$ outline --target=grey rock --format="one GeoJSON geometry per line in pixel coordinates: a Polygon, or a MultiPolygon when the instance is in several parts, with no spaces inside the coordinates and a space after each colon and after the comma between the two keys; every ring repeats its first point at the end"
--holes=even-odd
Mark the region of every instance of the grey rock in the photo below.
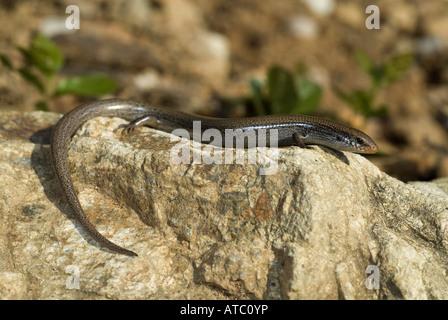
{"type": "Polygon", "coordinates": [[[2,112],[0,118],[0,299],[315,299],[447,299],[448,179],[425,182],[403,183],[383,173],[363,156],[316,147],[312,150],[291,147],[279,149],[277,173],[270,175],[258,175],[259,164],[172,164],[169,151],[178,142],[169,134],[147,128],[140,128],[127,136],[112,132],[125,120],[100,118],[89,121],[75,136],[70,146],[69,163],[80,200],[90,220],[107,238],[138,253],[140,257],[132,258],[104,251],[88,238],[71,216],[52,171],[48,141],[49,128],[56,122],[60,115],[41,112],[2,112]],[[379,290],[367,285],[371,280],[378,280],[379,290]]]}

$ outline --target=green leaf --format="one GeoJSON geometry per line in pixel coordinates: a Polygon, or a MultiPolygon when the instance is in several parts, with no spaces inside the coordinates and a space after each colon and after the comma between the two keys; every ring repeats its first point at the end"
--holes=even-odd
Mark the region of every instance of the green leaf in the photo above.
{"type": "Polygon", "coordinates": [[[48,111],[48,107],[46,102],[41,100],[42,101],[37,101],[35,104],[35,108],[38,110],[44,111],[48,111]]]}
{"type": "Polygon", "coordinates": [[[300,75],[305,75],[307,71],[307,66],[302,62],[298,62],[296,65],[295,70],[295,74],[300,75]]]}
{"type": "Polygon", "coordinates": [[[10,70],[11,70],[15,69],[13,68],[12,64],[7,56],[3,54],[0,54],[0,62],[6,67],[10,70]]]}
{"type": "Polygon", "coordinates": [[[42,94],[43,92],[44,94],[45,90],[44,86],[38,77],[30,70],[26,68],[19,68],[18,71],[21,76],[28,82],[38,89],[42,94]]]}
{"type": "Polygon", "coordinates": [[[90,74],[85,76],[73,77],[69,77],[63,78],[58,82],[58,86],[55,95],[65,94],[73,94],[83,96],[98,97],[114,91],[118,86],[116,82],[108,76],[97,74],[90,74]]]}
{"type": "Polygon", "coordinates": [[[295,79],[295,84],[300,100],[298,104],[292,113],[296,113],[309,114],[315,111],[319,107],[322,94],[322,88],[317,84],[306,78],[302,76],[297,76],[295,79]]]}
{"type": "Polygon", "coordinates": [[[358,50],[355,55],[359,66],[363,69],[370,78],[374,91],[389,84],[399,79],[409,67],[413,60],[413,54],[406,54],[398,55],[392,58],[386,62],[380,65],[375,65],[373,61],[364,53],[358,50]]]}
{"type": "Polygon", "coordinates": [[[299,97],[296,90],[293,77],[291,73],[284,69],[280,67],[274,66],[268,72],[268,85],[269,97],[271,104],[271,110],[273,114],[286,114],[290,113],[290,111],[295,109],[299,103],[299,97]]]}
{"type": "Polygon", "coordinates": [[[60,70],[64,62],[64,58],[62,53],[57,45],[49,39],[41,35],[37,35],[34,39],[29,49],[24,48],[20,47],[18,49],[22,54],[28,61],[42,72],[45,76],[49,77],[53,76],[56,72],[60,70]]]}
{"type": "Polygon", "coordinates": [[[357,51],[355,54],[356,59],[358,64],[361,68],[369,77],[373,87],[375,91],[376,90],[381,87],[384,83],[384,67],[381,65],[379,66],[374,63],[374,61],[369,58],[365,53],[361,51],[357,51]]]}
{"type": "Polygon", "coordinates": [[[335,92],[344,100],[355,110],[367,116],[372,114],[374,109],[373,110],[373,105],[374,95],[370,92],[363,90],[356,90],[352,93],[346,93],[339,89],[335,87],[335,92]]]}
{"type": "Polygon", "coordinates": [[[250,83],[249,83],[252,94],[252,98],[255,109],[256,114],[259,115],[263,115],[267,114],[265,107],[263,103],[262,90],[262,84],[259,80],[253,79],[251,79],[250,83]]]}
{"type": "Polygon", "coordinates": [[[406,71],[412,63],[414,58],[413,54],[402,54],[396,56],[392,58],[387,62],[386,62],[384,66],[385,76],[387,83],[391,83],[399,79],[406,71]]]}
{"type": "Polygon", "coordinates": [[[382,104],[374,110],[373,111],[371,115],[374,116],[387,116],[388,112],[389,106],[385,104],[382,104]]]}
{"type": "Polygon", "coordinates": [[[375,70],[375,65],[373,61],[362,51],[359,50],[355,52],[355,57],[357,62],[359,66],[366,74],[371,75],[373,70],[374,68],[375,70]]]}

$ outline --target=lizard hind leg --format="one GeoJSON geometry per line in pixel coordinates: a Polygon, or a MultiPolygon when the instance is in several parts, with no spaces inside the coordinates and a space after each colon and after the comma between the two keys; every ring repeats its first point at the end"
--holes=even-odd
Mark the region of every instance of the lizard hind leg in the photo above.
{"type": "Polygon", "coordinates": [[[152,116],[145,115],[134,120],[127,124],[123,124],[117,127],[113,132],[117,132],[119,129],[123,129],[121,134],[128,134],[136,129],[137,127],[145,125],[154,128],[156,128],[158,123],[158,119],[156,117],[152,116]]]}
{"type": "Polygon", "coordinates": [[[304,143],[300,137],[299,133],[295,132],[292,136],[293,139],[296,145],[300,147],[300,148],[313,149],[313,147],[309,146],[304,143]]]}

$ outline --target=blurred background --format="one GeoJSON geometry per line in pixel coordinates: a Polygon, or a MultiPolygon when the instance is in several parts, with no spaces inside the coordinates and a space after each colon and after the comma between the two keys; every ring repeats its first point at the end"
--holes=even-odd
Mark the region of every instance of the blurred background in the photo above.
{"type": "Polygon", "coordinates": [[[109,97],[133,98],[184,111],[216,117],[238,117],[280,113],[297,113],[323,116],[341,121],[368,133],[379,145],[380,153],[367,157],[383,171],[403,181],[430,180],[448,175],[448,0],[396,0],[392,1],[328,0],[118,0],[52,1],[0,0],[0,109],[21,111],[44,110],[64,113],[85,101],[109,97]],[[79,8],[79,29],[67,29],[67,22],[74,24],[76,11],[65,11],[70,4],[79,8]]]}

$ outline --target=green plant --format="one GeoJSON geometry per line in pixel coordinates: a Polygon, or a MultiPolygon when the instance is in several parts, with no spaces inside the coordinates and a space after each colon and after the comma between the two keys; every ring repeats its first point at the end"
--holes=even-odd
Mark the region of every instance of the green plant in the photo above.
{"type": "Polygon", "coordinates": [[[252,101],[257,115],[274,114],[285,114],[296,113],[309,114],[316,110],[319,106],[322,93],[321,87],[317,84],[305,77],[305,69],[303,65],[299,65],[298,72],[294,74],[283,68],[278,66],[274,66],[269,69],[267,73],[267,79],[265,85],[258,80],[252,79],[250,83],[252,94],[252,101]],[[267,89],[267,94],[264,93],[267,89]]]}
{"type": "Polygon", "coordinates": [[[361,113],[366,117],[385,115],[388,109],[388,106],[384,104],[380,105],[376,105],[375,102],[381,90],[401,78],[414,59],[412,54],[401,54],[393,57],[381,64],[376,64],[364,53],[359,50],[356,54],[356,59],[359,66],[367,75],[370,80],[370,87],[367,89],[357,89],[350,93],[343,92],[343,91],[336,87],[334,88],[337,95],[345,101],[355,110],[361,113]]]}
{"type": "Polygon", "coordinates": [[[17,48],[24,58],[26,63],[25,66],[15,68],[7,56],[0,53],[0,62],[7,68],[13,71],[17,71],[29,84],[33,86],[42,94],[42,98],[35,103],[36,108],[42,110],[48,110],[48,102],[54,97],[65,94],[73,94],[81,96],[90,96],[97,97],[114,91],[117,87],[116,81],[104,75],[95,73],[74,77],[56,77],[57,73],[60,71],[64,64],[64,58],[63,54],[57,45],[49,39],[41,35],[37,35],[33,40],[28,48],[18,47],[17,48]]]}

